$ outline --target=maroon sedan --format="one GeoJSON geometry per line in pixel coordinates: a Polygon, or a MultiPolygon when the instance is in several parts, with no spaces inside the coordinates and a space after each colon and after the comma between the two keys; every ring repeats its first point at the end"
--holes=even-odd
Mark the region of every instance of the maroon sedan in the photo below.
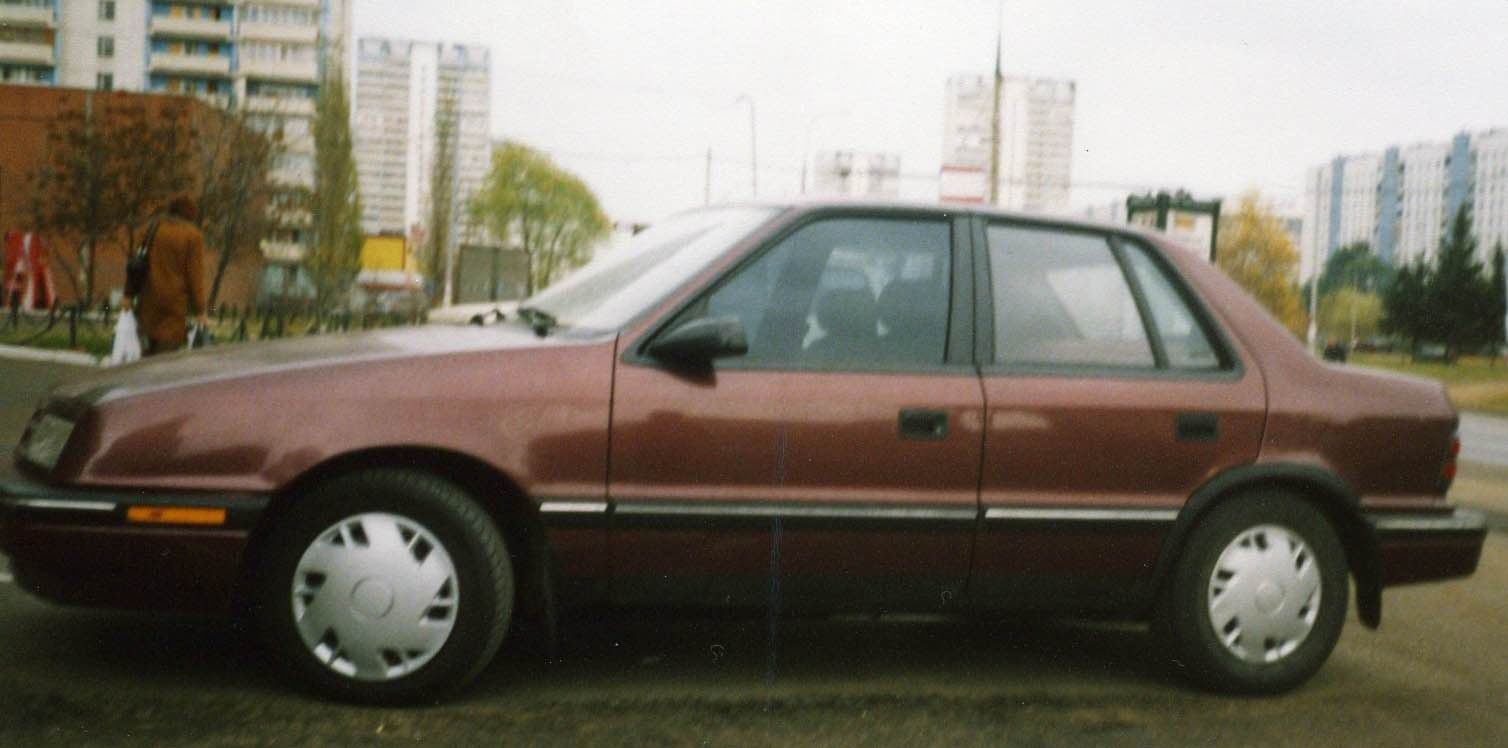
{"type": "Polygon", "coordinates": [[[1299,685],[1320,667],[1340,637],[1353,584],[1362,623],[1379,625],[1383,587],[1472,574],[1484,541],[1483,519],[1446,503],[1458,448],[1456,413],[1438,383],[1334,367],[1317,361],[1238,287],[1193,254],[1133,230],[947,207],[827,204],[714,208],[672,218],[532,299],[495,327],[408,329],[217,349],[142,363],[57,389],[35,414],[17,450],[19,474],[0,483],[0,544],[19,582],[38,596],[69,604],[248,611],[291,670],[322,693],[375,702],[426,699],[463,685],[487,665],[516,617],[553,625],[562,611],[590,604],[656,604],[950,612],[1014,609],[1090,612],[1156,622],[1181,667],[1206,686],[1269,693],[1299,685]]]}

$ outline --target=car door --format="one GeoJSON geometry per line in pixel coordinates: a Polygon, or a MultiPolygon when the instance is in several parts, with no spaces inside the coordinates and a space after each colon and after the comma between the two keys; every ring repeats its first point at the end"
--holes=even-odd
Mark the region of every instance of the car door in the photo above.
{"type": "Polygon", "coordinates": [[[615,599],[622,602],[667,601],[762,604],[775,592],[792,605],[847,606],[867,602],[945,605],[958,597],[967,576],[978,506],[977,490],[984,402],[972,360],[972,274],[965,246],[957,246],[955,234],[968,238],[966,222],[932,214],[842,214],[810,215],[773,240],[625,350],[615,376],[609,491],[613,514],[611,543],[615,599]],[[747,355],[719,360],[710,372],[679,371],[643,354],[652,338],[698,318],[738,318],[749,342],[747,355]]]}
{"type": "Polygon", "coordinates": [[[984,513],[971,594],[993,602],[1028,607],[1064,605],[1113,608],[1144,597],[1162,542],[1186,499],[1219,471],[1256,459],[1265,417],[1265,391],[1258,368],[1244,366],[1237,350],[1163,256],[1134,238],[1051,225],[980,219],[976,224],[981,276],[981,368],[987,408],[986,447],[980,495],[984,513]]]}

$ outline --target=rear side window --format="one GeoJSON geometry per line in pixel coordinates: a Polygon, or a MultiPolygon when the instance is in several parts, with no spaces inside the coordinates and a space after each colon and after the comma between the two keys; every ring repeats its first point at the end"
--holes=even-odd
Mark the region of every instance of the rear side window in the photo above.
{"type": "Polygon", "coordinates": [[[1106,239],[1100,236],[1033,227],[992,225],[987,232],[994,299],[995,359],[999,364],[1026,365],[1151,368],[1157,364],[1132,290],[1106,239]]]}
{"type": "Polygon", "coordinates": [[[1166,275],[1147,254],[1147,249],[1123,242],[1122,247],[1136,276],[1166,354],[1168,367],[1176,369],[1209,370],[1221,368],[1222,363],[1206,332],[1199,323],[1184,299],[1166,275]]]}

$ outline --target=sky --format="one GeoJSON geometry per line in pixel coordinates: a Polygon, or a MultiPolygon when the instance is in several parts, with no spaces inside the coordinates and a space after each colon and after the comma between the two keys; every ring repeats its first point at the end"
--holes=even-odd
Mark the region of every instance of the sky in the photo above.
{"type": "MultiPolygon", "coordinates": [[[[803,154],[828,148],[899,153],[904,198],[936,200],[946,77],[958,73],[989,73],[994,59],[996,0],[632,0],[449,0],[434,4],[395,0],[353,0],[356,35],[486,44],[491,50],[492,136],[533,145],[588,182],[613,220],[647,222],[710,201],[786,198],[800,193],[803,154]],[[751,179],[750,100],[753,104],[757,186],[751,179]]],[[[1197,196],[1234,198],[1252,188],[1279,204],[1301,200],[1305,170],[1341,154],[1378,150],[1391,144],[1444,140],[1458,131],[1508,127],[1508,0],[1370,0],[1354,2],[1227,2],[1207,0],[1092,2],[1005,0],[1002,65],[1006,74],[1067,78],[1076,82],[1072,201],[1076,207],[1120,201],[1129,190],[1187,188],[1197,196]]]]}

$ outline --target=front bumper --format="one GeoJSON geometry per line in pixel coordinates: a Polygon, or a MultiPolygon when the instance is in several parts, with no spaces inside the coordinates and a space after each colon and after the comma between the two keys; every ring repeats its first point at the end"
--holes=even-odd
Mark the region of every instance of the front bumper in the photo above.
{"type": "Polygon", "coordinates": [[[208,611],[225,609],[232,599],[249,536],[271,497],[260,494],[62,488],[17,476],[0,476],[0,552],[7,556],[18,585],[39,597],[62,604],[101,607],[208,611]]]}
{"type": "Polygon", "coordinates": [[[1410,514],[1378,513],[1368,516],[1377,546],[1377,556],[1382,587],[1470,576],[1476,570],[1485,540],[1487,527],[1485,515],[1476,511],[1458,508],[1448,513],[1410,514]]]}

